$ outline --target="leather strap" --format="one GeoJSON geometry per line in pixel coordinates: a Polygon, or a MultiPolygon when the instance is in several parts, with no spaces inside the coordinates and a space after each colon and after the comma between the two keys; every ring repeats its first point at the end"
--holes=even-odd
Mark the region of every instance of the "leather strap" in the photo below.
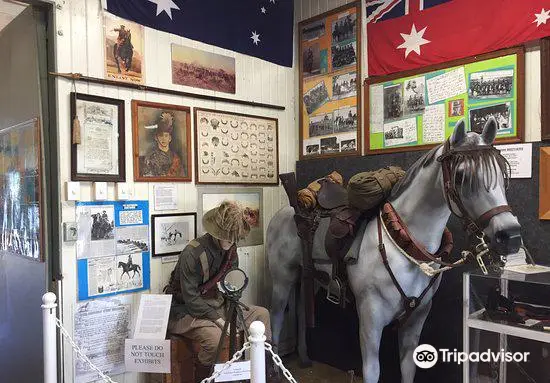
{"type": "Polygon", "coordinates": [[[439,276],[440,275],[434,275],[430,280],[428,284],[419,297],[410,297],[406,295],[394,274],[389,264],[382,234],[382,222],[379,214],[377,217],[377,221],[379,245],[378,246],[382,259],[384,265],[394,285],[399,292],[404,302],[403,304],[405,312],[397,319],[399,328],[406,322],[413,312],[420,304],[423,298],[433,285],[439,276]]]}
{"type": "Polygon", "coordinates": [[[506,205],[502,205],[491,209],[480,216],[476,221],[476,225],[482,230],[487,227],[491,219],[495,216],[502,213],[508,212],[512,212],[510,206],[506,205]]]}

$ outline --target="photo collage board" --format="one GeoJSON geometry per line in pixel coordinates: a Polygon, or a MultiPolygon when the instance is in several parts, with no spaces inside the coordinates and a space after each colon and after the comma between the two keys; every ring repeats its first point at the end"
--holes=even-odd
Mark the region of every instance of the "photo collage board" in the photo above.
{"type": "Polygon", "coordinates": [[[361,84],[360,44],[361,26],[360,7],[354,3],[300,23],[299,27],[300,39],[300,139],[301,143],[300,158],[308,157],[361,154],[360,84],[361,84]]]}
{"type": "Polygon", "coordinates": [[[492,115],[498,123],[497,141],[501,143],[521,142],[523,134],[523,77],[524,55],[522,48],[514,48],[498,52],[446,64],[446,68],[432,70],[423,67],[422,72],[392,75],[379,78],[373,78],[365,80],[365,125],[367,129],[365,136],[366,153],[425,149],[429,146],[441,143],[451,135],[457,122],[464,118],[467,130],[481,133],[486,122],[492,115]]]}

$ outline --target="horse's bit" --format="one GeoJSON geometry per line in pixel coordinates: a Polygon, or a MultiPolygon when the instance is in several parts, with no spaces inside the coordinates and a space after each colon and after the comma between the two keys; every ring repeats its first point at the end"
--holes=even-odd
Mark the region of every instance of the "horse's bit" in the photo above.
{"type": "Polygon", "coordinates": [[[437,160],[441,162],[443,175],[445,197],[451,212],[456,216],[461,219],[467,232],[471,238],[477,238],[478,242],[473,248],[473,253],[467,250],[462,252],[463,257],[471,256],[475,258],[483,273],[487,275],[488,271],[482,258],[490,251],[485,239],[485,235],[483,231],[489,224],[490,220],[495,216],[499,214],[512,211],[509,205],[501,205],[493,208],[482,214],[476,219],[472,219],[465,207],[463,203],[460,195],[451,179],[451,166],[450,161],[455,153],[470,151],[493,150],[495,149],[489,145],[478,146],[474,149],[466,148],[461,148],[451,149],[450,144],[450,140],[446,140],[443,149],[443,153],[437,160]],[[453,204],[458,208],[459,213],[453,208],[453,204]]]}

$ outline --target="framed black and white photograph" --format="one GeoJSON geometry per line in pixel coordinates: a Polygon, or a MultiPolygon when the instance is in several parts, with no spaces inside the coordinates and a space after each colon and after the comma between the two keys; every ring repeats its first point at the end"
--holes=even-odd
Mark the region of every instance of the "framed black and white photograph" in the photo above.
{"type": "Polygon", "coordinates": [[[80,124],[80,143],[72,143],[71,150],[71,180],[76,181],[111,182],[126,182],[125,167],[125,125],[124,100],[114,99],[72,92],[71,97],[71,122],[77,116],[80,124]]]}
{"type": "Polygon", "coordinates": [[[396,85],[390,86],[383,88],[384,108],[384,121],[389,121],[397,119],[403,116],[402,84],[398,84],[396,85]]]}
{"type": "Polygon", "coordinates": [[[405,81],[403,90],[404,94],[404,114],[407,115],[416,114],[420,114],[424,112],[425,106],[425,76],[421,76],[416,78],[410,79],[405,81]]]}
{"type": "Polygon", "coordinates": [[[337,152],[338,152],[340,148],[339,145],[337,137],[330,137],[326,138],[322,138],[320,141],[321,151],[322,154],[337,152]]]}
{"type": "Polygon", "coordinates": [[[331,47],[332,59],[332,66],[333,70],[356,64],[357,60],[357,54],[356,41],[351,41],[336,45],[331,47]]]}
{"type": "Polygon", "coordinates": [[[329,113],[316,116],[311,116],[309,123],[309,137],[323,136],[328,134],[332,134],[334,131],[334,121],[332,113],[329,113]]]}
{"type": "Polygon", "coordinates": [[[474,100],[511,98],[512,97],[514,77],[514,69],[506,69],[471,73],[470,78],[468,93],[469,98],[474,100]]]}
{"type": "Polygon", "coordinates": [[[338,16],[338,19],[332,22],[332,44],[340,43],[345,41],[352,40],[356,40],[356,32],[357,30],[356,25],[357,17],[357,13],[352,13],[346,12],[338,16]]]}
{"type": "Polygon", "coordinates": [[[357,72],[344,73],[346,74],[337,75],[332,78],[332,100],[337,100],[356,96],[357,87],[356,76],[357,72]]]}
{"type": "Polygon", "coordinates": [[[474,109],[470,109],[469,113],[470,123],[470,130],[480,134],[482,131],[485,124],[490,117],[494,117],[496,119],[498,126],[497,136],[505,133],[511,131],[512,127],[511,104],[510,102],[500,104],[482,107],[474,109]]]}
{"type": "Polygon", "coordinates": [[[197,213],[178,213],[174,214],[152,215],[152,256],[161,256],[178,255],[187,245],[191,240],[197,238],[197,213]]]}
{"type": "Polygon", "coordinates": [[[334,124],[334,133],[352,132],[357,130],[358,123],[357,110],[357,106],[351,106],[349,107],[343,107],[335,110],[333,114],[334,124]]]}
{"type": "Polygon", "coordinates": [[[305,93],[304,98],[304,105],[305,103],[307,113],[310,114],[312,113],[325,103],[329,101],[329,96],[327,88],[323,80],[316,85],[312,89],[305,93]]]}
{"type": "Polygon", "coordinates": [[[218,206],[225,201],[230,201],[235,202],[245,209],[252,210],[257,218],[257,223],[252,227],[248,236],[236,245],[242,247],[259,245],[263,244],[263,188],[225,188],[198,188],[198,203],[199,231],[199,235],[205,234],[202,225],[202,218],[206,212],[218,206]]]}
{"type": "Polygon", "coordinates": [[[325,24],[323,20],[318,20],[314,22],[305,26],[302,31],[302,36],[303,40],[309,41],[312,40],[319,38],[325,35],[325,24]]]}

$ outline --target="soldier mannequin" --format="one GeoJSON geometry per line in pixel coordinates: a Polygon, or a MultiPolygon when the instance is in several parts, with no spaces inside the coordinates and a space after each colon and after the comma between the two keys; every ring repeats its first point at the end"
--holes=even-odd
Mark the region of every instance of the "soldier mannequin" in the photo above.
{"type": "MultiPolygon", "coordinates": [[[[180,255],[177,263],[171,275],[169,284],[165,288],[165,292],[173,295],[169,326],[169,331],[199,342],[201,346],[198,356],[201,365],[197,372],[201,379],[209,376],[211,364],[215,363],[216,352],[226,318],[226,306],[223,297],[217,287],[217,282],[221,280],[225,272],[238,266],[238,258],[235,243],[249,234],[250,226],[247,211],[232,202],[224,201],[221,205],[207,212],[203,218],[203,226],[207,233],[189,243],[180,255]]],[[[265,324],[267,342],[271,341],[270,315],[266,309],[258,306],[248,305],[249,310],[243,310],[245,326],[249,327],[252,322],[258,320],[265,324]]],[[[277,382],[271,363],[267,363],[269,367],[268,382],[277,382]]]]}

